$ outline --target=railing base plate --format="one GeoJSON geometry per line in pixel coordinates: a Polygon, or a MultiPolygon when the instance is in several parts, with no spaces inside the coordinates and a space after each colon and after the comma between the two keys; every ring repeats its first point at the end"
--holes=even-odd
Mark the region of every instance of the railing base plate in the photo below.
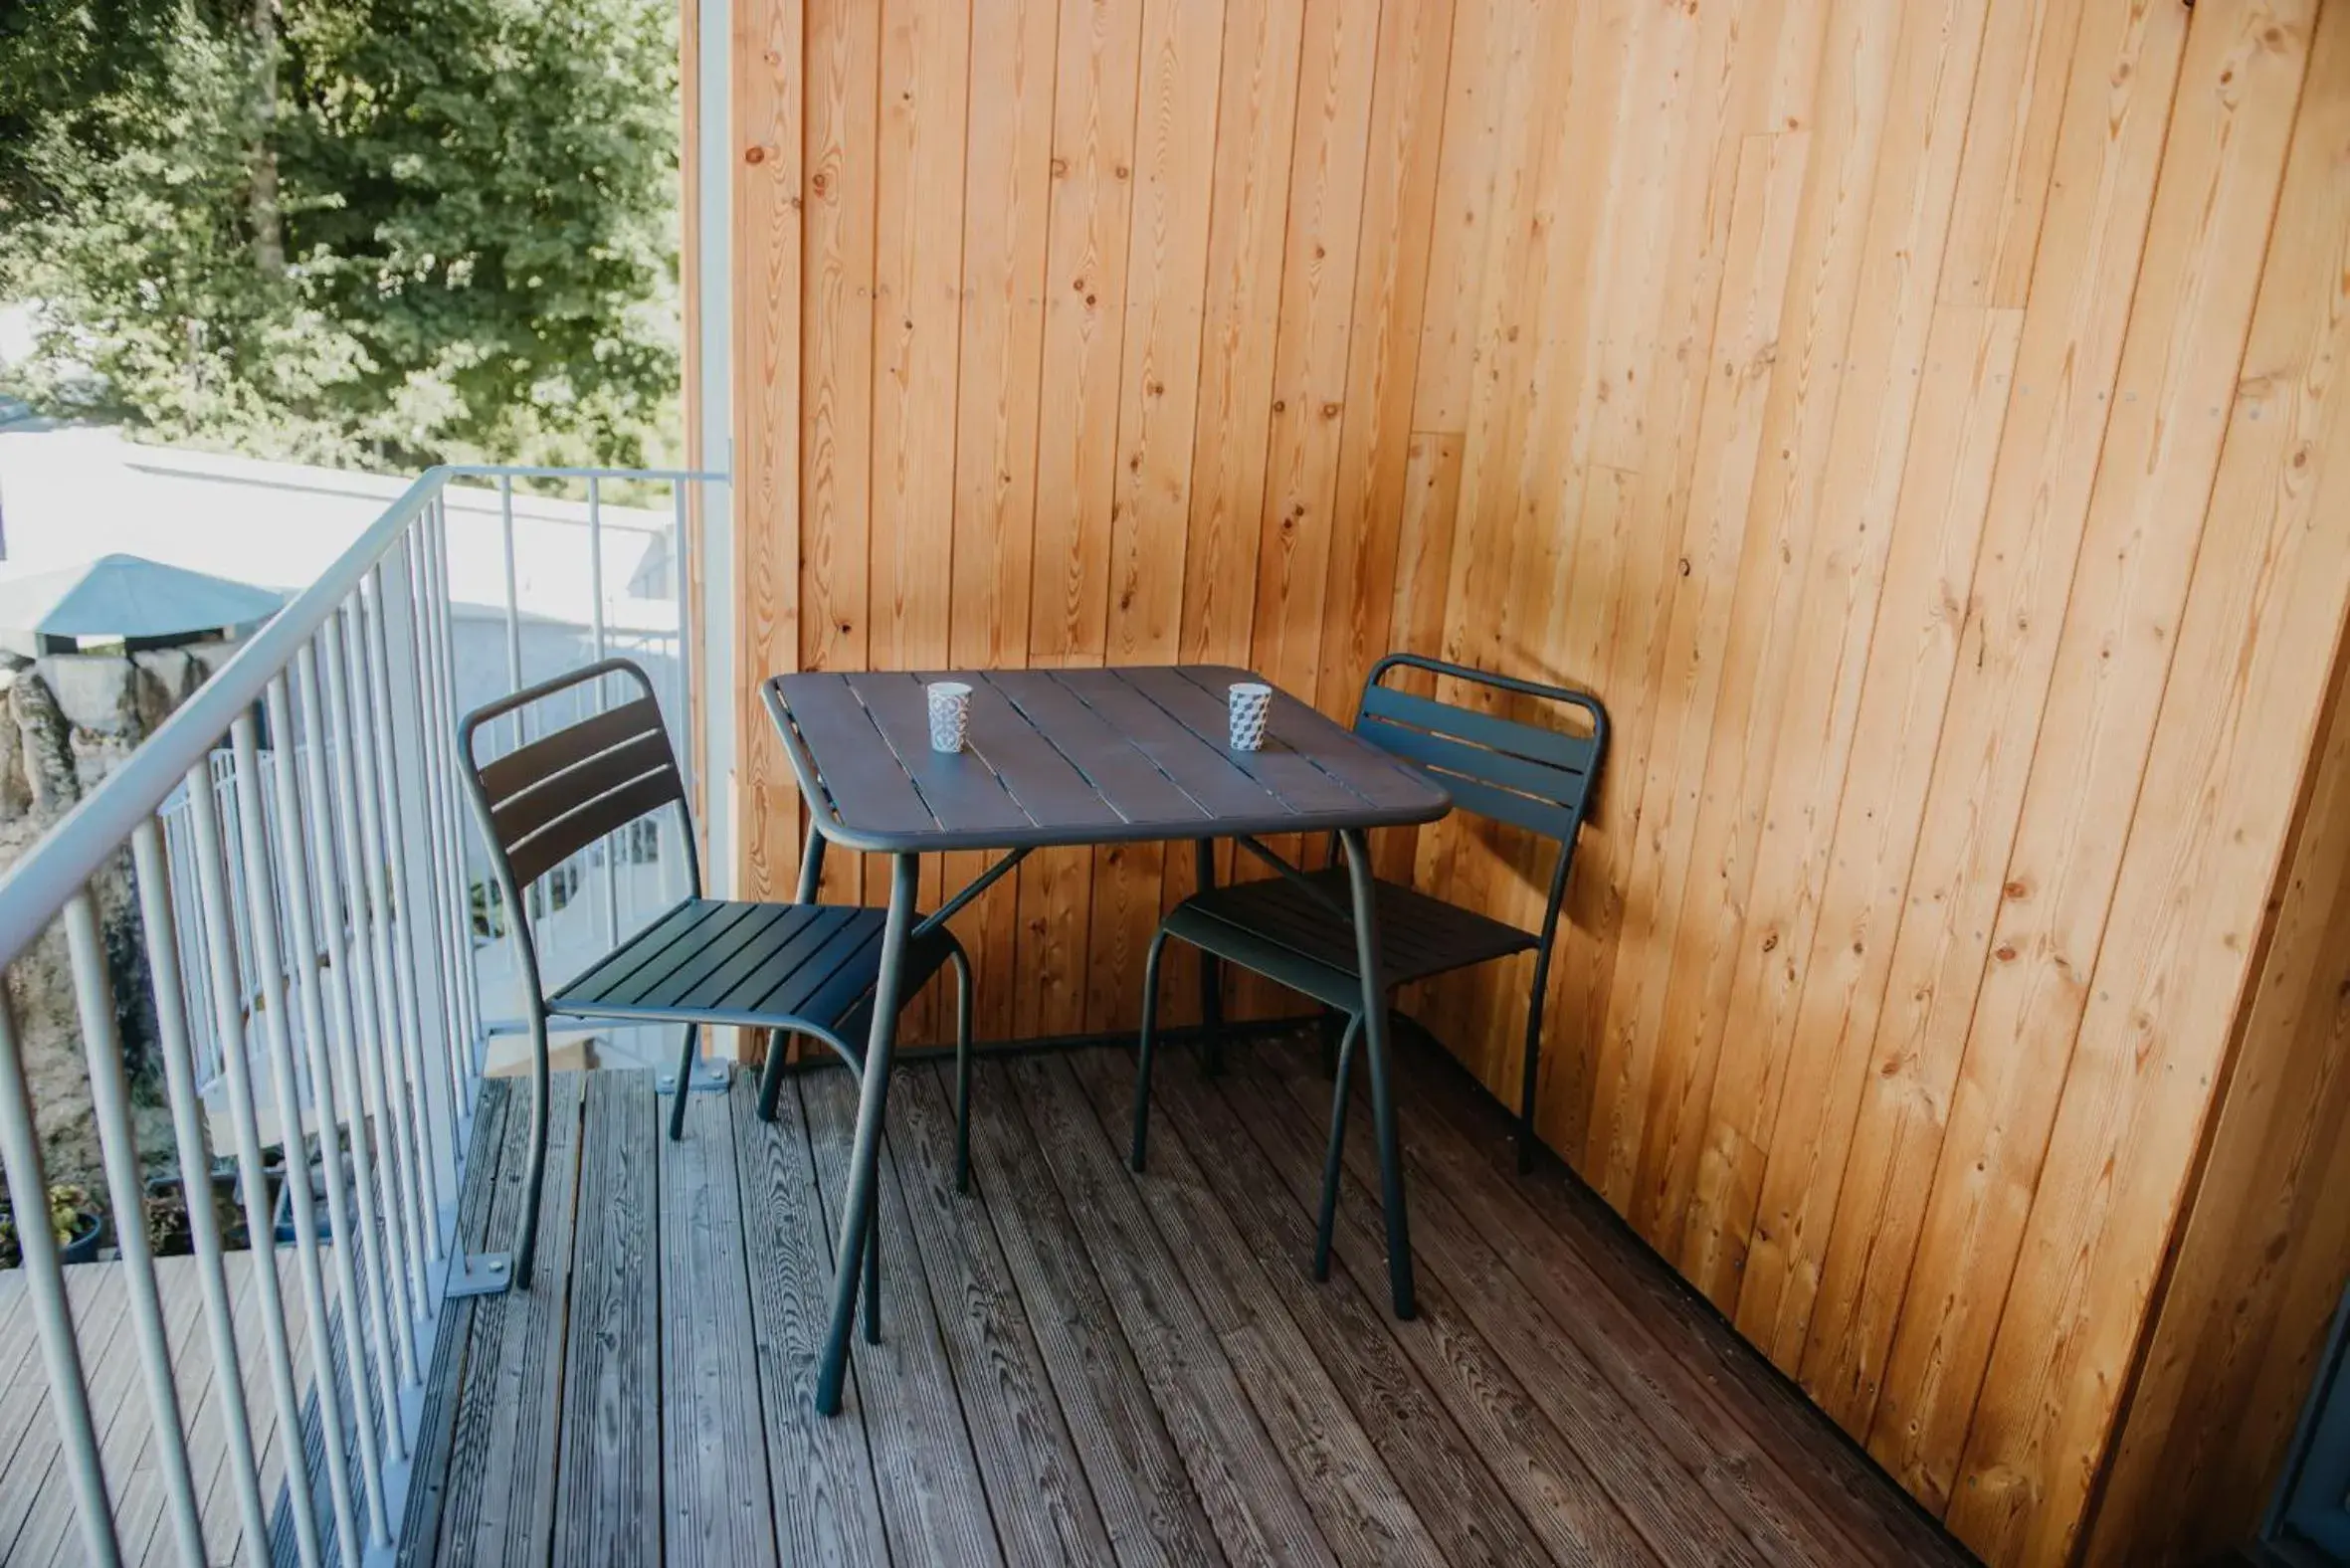
{"type": "MultiPolygon", "coordinates": [[[[698,1063],[692,1073],[689,1087],[692,1092],[725,1092],[731,1084],[731,1065],[724,1061],[698,1063]]],[[[658,1093],[671,1095],[677,1091],[678,1076],[674,1071],[661,1072],[657,1078],[658,1093]]]]}
{"type": "Polygon", "coordinates": [[[443,1292],[446,1299],[456,1299],[503,1293],[511,1286],[512,1270],[509,1255],[503,1253],[465,1256],[452,1260],[443,1292]]]}

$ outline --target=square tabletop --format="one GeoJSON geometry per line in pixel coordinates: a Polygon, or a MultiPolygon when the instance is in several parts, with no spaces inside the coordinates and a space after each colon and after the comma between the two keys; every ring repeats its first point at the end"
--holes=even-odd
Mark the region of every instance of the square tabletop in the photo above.
{"type": "Polygon", "coordinates": [[[763,692],[821,834],[846,848],[883,852],[1021,848],[1359,829],[1430,822],[1450,810],[1450,796],[1434,779],[1275,688],[1263,749],[1237,752],[1228,743],[1226,688],[1258,678],[1245,671],[1211,666],[978,672],[802,674],[773,677],[763,692]],[[961,681],[972,686],[966,750],[938,753],[928,745],[926,682],[961,681]]]}

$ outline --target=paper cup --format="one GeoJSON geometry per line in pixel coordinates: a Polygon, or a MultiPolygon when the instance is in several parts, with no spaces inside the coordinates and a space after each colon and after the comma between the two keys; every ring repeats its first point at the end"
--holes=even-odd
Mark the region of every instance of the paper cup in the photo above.
{"type": "Polygon", "coordinates": [[[1228,688],[1230,744],[1235,751],[1258,751],[1263,746],[1273,693],[1272,686],[1259,683],[1236,683],[1228,688]]]}
{"type": "Polygon", "coordinates": [[[936,752],[961,752],[966,744],[971,686],[958,681],[927,684],[928,722],[931,746],[936,752]]]}

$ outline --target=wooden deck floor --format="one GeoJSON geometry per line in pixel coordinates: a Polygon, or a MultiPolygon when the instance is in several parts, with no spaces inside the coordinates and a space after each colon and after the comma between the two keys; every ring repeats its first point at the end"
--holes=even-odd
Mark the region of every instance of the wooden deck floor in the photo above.
{"type": "MultiPolygon", "coordinates": [[[[273,1500],[274,1533],[268,1553],[248,1551],[230,1480],[210,1344],[204,1326],[198,1264],[186,1257],[157,1259],[157,1279],[178,1396],[190,1431],[189,1451],[211,1564],[291,1559],[294,1549],[285,1487],[288,1449],[270,1392],[254,1253],[227,1254],[225,1266],[265,1498],[273,1500]]],[[[152,1446],[152,1425],[134,1345],[124,1268],[112,1262],[70,1266],[65,1272],[92,1414],[125,1564],[172,1563],[179,1559],[164,1513],[164,1490],[152,1446]]],[[[0,1272],[0,1568],[79,1564],[85,1555],[72,1487],[67,1481],[44,1362],[21,1274],[0,1272]]],[[[307,1413],[303,1447],[311,1473],[322,1474],[306,1317],[302,1311],[295,1254],[289,1248],[277,1254],[299,1397],[307,1413]]],[[[339,1364],[340,1335],[331,1336],[339,1364]]]]}
{"type": "MultiPolygon", "coordinates": [[[[1422,1315],[1391,1320],[1367,1141],[1355,1147],[1333,1278],[1316,1285],[1305,1273],[1327,1088],[1306,1046],[1237,1047],[1221,1080],[1172,1052],[1145,1178],[1122,1164],[1130,1054],[1108,1050],[988,1062],[978,1070],[974,1192],[954,1193],[949,1088],[933,1066],[906,1073],[893,1090],[882,1196],[884,1345],[857,1344],[849,1405],[835,1421],[814,1416],[810,1396],[855,1088],[838,1071],[794,1079],[775,1124],[756,1121],[748,1082],[692,1098],[685,1141],[667,1142],[648,1078],[618,1072],[559,1078],[547,1212],[533,1289],[462,1306],[436,1366],[402,1560],[421,1564],[1098,1563],[1934,1563],[1966,1559],[1555,1166],[1522,1180],[1511,1169],[1499,1113],[1452,1064],[1407,1044],[1404,1108],[1422,1315]]],[[[476,1136],[496,1141],[462,1223],[502,1238],[515,1200],[519,1122],[493,1086],[476,1136]]]]}

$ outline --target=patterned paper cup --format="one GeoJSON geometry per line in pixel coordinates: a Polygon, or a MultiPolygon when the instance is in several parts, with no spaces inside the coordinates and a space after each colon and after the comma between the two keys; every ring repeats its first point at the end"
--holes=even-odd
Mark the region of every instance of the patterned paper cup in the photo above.
{"type": "Polygon", "coordinates": [[[933,750],[940,752],[960,752],[965,748],[972,686],[960,682],[939,682],[926,685],[930,740],[933,750]]]}
{"type": "Polygon", "coordinates": [[[1263,746],[1273,693],[1272,686],[1257,683],[1238,683],[1230,686],[1228,695],[1230,739],[1232,749],[1240,751],[1257,751],[1263,746]]]}

